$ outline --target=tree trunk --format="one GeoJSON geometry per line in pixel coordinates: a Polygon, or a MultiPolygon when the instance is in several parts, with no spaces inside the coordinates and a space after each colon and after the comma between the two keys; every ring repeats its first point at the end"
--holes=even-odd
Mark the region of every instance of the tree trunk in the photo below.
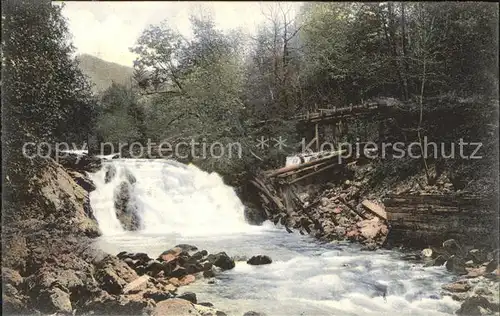
{"type": "Polygon", "coordinates": [[[401,16],[402,38],[402,52],[403,54],[401,63],[403,64],[402,71],[403,84],[404,94],[404,99],[407,100],[409,99],[408,85],[407,78],[409,71],[409,67],[407,59],[407,55],[406,34],[406,19],[405,6],[406,6],[404,2],[401,2],[401,16]]]}

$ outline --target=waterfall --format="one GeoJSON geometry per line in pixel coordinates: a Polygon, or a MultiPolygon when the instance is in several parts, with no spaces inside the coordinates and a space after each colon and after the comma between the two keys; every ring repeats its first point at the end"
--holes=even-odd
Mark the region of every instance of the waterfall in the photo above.
{"type": "Polygon", "coordinates": [[[96,190],[90,193],[90,200],[93,211],[103,235],[117,235],[125,232],[116,214],[115,205],[116,195],[122,183],[126,181],[129,185],[129,205],[134,209],[140,220],[141,225],[139,229],[141,233],[152,234],[208,235],[229,234],[247,231],[253,229],[244,220],[244,207],[232,188],[224,184],[222,179],[218,174],[205,172],[193,165],[185,165],[172,160],[121,159],[105,160],[100,171],[90,175],[96,186],[96,190]],[[105,179],[107,171],[109,174],[107,184],[105,179]]]}

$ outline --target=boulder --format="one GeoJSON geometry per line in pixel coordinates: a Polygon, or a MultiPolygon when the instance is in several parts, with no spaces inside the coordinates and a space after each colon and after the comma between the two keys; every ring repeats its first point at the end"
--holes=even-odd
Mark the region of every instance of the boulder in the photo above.
{"type": "Polygon", "coordinates": [[[152,289],[154,290],[148,290],[143,293],[143,297],[145,298],[154,300],[155,302],[159,302],[165,300],[170,299],[174,297],[169,291],[163,291],[156,289],[152,289]]]}
{"type": "Polygon", "coordinates": [[[191,292],[185,292],[177,296],[178,299],[183,299],[188,301],[194,304],[198,303],[197,302],[197,298],[195,293],[191,292]]]}
{"type": "Polygon", "coordinates": [[[135,184],[137,180],[136,179],[134,175],[132,174],[130,170],[126,169],[124,169],[125,176],[127,180],[130,184],[135,184]]]}
{"type": "Polygon", "coordinates": [[[488,310],[490,313],[495,310],[495,307],[498,309],[498,307],[491,303],[485,298],[481,296],[473,296],[466,299],[462,304],[460,308],[456,313],[457,315],[472,316],[488,314],[488,310]],[[486,313],[482,313],[481,309],[486,310],[486,313]]]}
{"type": "Polygon", "coordinates": [[[165,251],[159,256],[158,261],[163,261],[168,262],[172,261],[178,257],[181,254],[182,250],[180,247],[175,247],[165,251]]]}
{"type": "Polygon", "coordinates": [[[164,271],[165,267],[162,262],[160,262],[156,260],[151,260],[146,264],[145,268],[148,274],[149,274],[152,276],[156,276],[162,271],[164,271]]]}
{"type": "Polygon", "coordinates": [[[21,299],[17,296],[13,296],[5,294],[3,294],[2,297],[2,312],[8,315],[28,315],[30,314],[28,310],[27,311],[27,306],[26,302],[21,299]]]}
{"type": "Polygon", "coordinates": [[[88,176],[76,171],[68,170],[68,173],[78,185],[84,189],[85,191],[90,192],[94,191],[96,188],[95,184],[92,181],[88,176]]]}
{"type": "Polygon", "coordinates": [[[378,249],[378,247],[374,242],[370,242],[366,244],[359,250],[364,251],[374,251],[378,249]]]}
{"type": "Polygon", "coordinates": [[[227,270],[232,269],[235,267],[235,263],[233,259],[231,259],[225,252],[221,252],[213,256],[213,265],[222,269],[223,270],[227,270]]]}
{"type": "Polygon", "coordinates": [[[107,166],[106,164],[105,179],[105,183],[107,183],[111,182],[114,177],[115,177],[116,173],[116,169],[114,165],[108,164],[107,166]]]}
{"type": "Polygon", "coordinates": [[[243,316],[266,316],[266,314],[258,312],[253,311],[249,311],[245,313],[244,312],[243,316]]]}
{"type": "Polygon", "coordinates": [[[94,314],[101,315],[150,315],[154,309],[155,303],[153,299],[143,297],[142,295],[116,296],[111,295],[103,291],[100,295],[84,307],[82,311],[90,311],[94,314]]]}
{"type": "Polygon", "coordinates": [[[213,267],[213,263],[208,261],[204,261],[206,262],[203,262],[203,271],[211,270],[213,267]]]}
{"type": "Polygon", "coordinates": [[[173,285],[177,287],[181,286],[180,285],[180,282],[178,278],[177,277],[173,277],[169,279],[168,282],[173,285]]]}
{"type": "Polygon", "coordinates": [[[47,311],[52,313],[56,313],[69,314],[72,312],[72,308],[70,296],[68,293],[58,288],[53,288],[48,294],[48,298],[46,301],[48,305],[47,307],[47,311]]]}
{"type": "Polygon", "coordinates": [[[15,270],[8,268],[4,267],[6,268],[2,268],[2,283],[5,284],[10,284],[17,288],[21,285],[23,281],[23,277],[15,270]]]}
{"type": "Polygon", "coordinates": [[[147,288],[148,280],[149,282],[150,278],[148,275],[143,275],[129,283],[123,288],[123,292],[124,294],[137,293],[147,288]]]}
{"type": "Polygon", "coordinates": [[[170,272],[170,276],[178,278],[180,278],[188,274],[188,273],[184,267],[178,265],[170,272]]]}
{"type": "Polygon", "coordinates": [[[194,306],[197,311],[203,316],[228,316],[227,314],[221,311],[217,310],[212,307],[209,307],[198,304],[195,304],[194,306]]]}
{"type": "Polygon", "coordinates": [[[203,277],[206,278],[211,278],[215,277],[215,274],[213,270],[211,269],[209,270],[203,271],[203,277]]]}
{"type": "Polygon", "coordinates": [[[448,284],[443,285],[442,288],[443,289],[450,292],[455,293],[467,292],[468,291],[472,288],[471,287],[468,283],[463,281],[459,281],[454,283],[448,284]]]}
{"type": "Polygon", "coordinates": [[[146,253],[130,253],[128,257],[134,260],[138,260],[142,263],[140,264],[144,264],[152,260],[146,253]]]}
{"type": "Polygon", "coordinates": [[[452,255],[446,262],[446,269],[454,274],[463,275],[467,274],[468,272],[465,268],[465,264],[462,259],[459,258],[454,255],[452,255]]]}
{"type": "Polygon", "coordinates": [[[496,259],[492,259],[486,264],[485,269],[485,273],[490,273],[498,269],[498,260],[496,259]]]}
{"type": "Polygon", "coordinates": [[[479,249],[473,249],[468,252],[468,258],[472,260],[474,263],[479,264],[480,264],[487,261],[487,254],[486,252],[479,249]]]}
{"type": "Polygon", "coordinates": [[[176,299],[170,299],[162,301],[156,304],[156,306],[152,312],[152,316],[201,316],[201,314],[195,309],[194,304],[187,300],[174,298],[176,299]]]}
{"type": "Polygon", "coordinates": [[[131,198],[130,193],[132,189],[131,185],[127,181],[122,181],[115,191],[114,198],[114,204],[117,217],[121,224],[124,229],[130,231],[134,231],[140,229],[140,218],[137,212],[137,208],[135,204],[131,203],[131,198]]]}
{"type": "Polygon", "coordinates": [[[268,264],[272,263],[272,259],[268,256],[262,255],[258,255],[250,258],[247,262],[247,264],[254,265],[261,265],[268,264]]]}
{"type": "Polygon", "coordinates": [[[197,247],[192,245],[186,244],[181,244],[177,245],[173,248],[179,248],[184,251],[197,251],[198,249],[197,247]]]}
{"type": "Polygon", "coordinates": [[[43,213],[47,215],[44,219],[48,224],[45,228],[53,234],[54,230],[65,231],[66,233],[83,234],[92,238],[100,235],[98,225],[96,221],[92,216],[89,206],[89,193],[75,182],[62,166],[54,163],[47,166],[39,177],[44,184],[40,189],[39,201],[43,201],[43,213]]]}
{"type": "Polygon", "coordinates": [[[466,268],[466,269],[468,272],[466,276],[466,278],[475,278],[481,276],[483,276],[486,272],[486,267],[482,266],[483,267],[473,268],[466,268]]]}
{"type": "Polygon", "coordinates": [[[446,263],[447,260],[441,255],[437,256],[433,261],[433,266],[441,266],[446,263]]]}
{"type": "Polygon", "coordinates": [[[194,282],[196,279],[194,275],[190,274],[189,274],[179,279],[179,281],[181,286],[184,286],[194,282]]]}
{"type": "Polygon", "coordinates": [[[88,172],[96,172],[101,168],[102,162],[100,158],[94,156],[90,156],[85,154],[83,155],[79,155],[71,153],[65,153],[63,156],[60,152],[57,158],[57,162],[66,168],[74,170],[81,172],[87,171],[88,172]]]}
{"type": "Polygon", "coordinates": [[[203,251],[199,251],[195,253],[191,256],[192,259],[197,260],[198,260],[198,261],[203,259],[204,257],[208,255],[208,252],[205,250],[201,250],[203,251]]]}
{"type": "Polygon", "coordinates": [[[267,216],[265,212],[262,208],[255,207],[245,206],[244,211],[244,217],[248,224],[252,225],[256,225],[260,226],[263,222],[267,220],[267,216]]]}
{"type": "Polygon", "coordinates": [[[137,273],[125,263],[117,258],[115,257],[109,256],[96,265],[95,279],[99,283],[100,287],[109,293],[117,295],[121,294],[126,285],[138,278],[137,273]]]}
{"type": "Polygon", "coordinates": [[[378,217],[374,217],[373,219],[361,220],[363,221],[358,222],[357,226],[359,227],[359,232],[361,236],[364,239],[368,239],[375,240],[375,239],[379,234],[383,234],[385,233],[387,229],[386,225],[381,222],[378,217]]]}
{"type": "Polygon", "coordinates": [[[462,253],[462,249],[461,247],[456,240],[452,239],[450,239],[443,242],[443,247],[446,252],[451,255],[459,255],[462,253]]]}

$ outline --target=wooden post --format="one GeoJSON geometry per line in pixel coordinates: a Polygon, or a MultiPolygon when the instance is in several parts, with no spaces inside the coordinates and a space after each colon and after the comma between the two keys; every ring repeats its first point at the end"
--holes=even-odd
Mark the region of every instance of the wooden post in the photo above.
{"type": "Polygon", "coordinates": [[[315,126],[315,132],[316,146],[316,150],[318,153],[319,149],[319,138],[318,127],[318,123],[316,123],[315,126]]]}
{"type": "Polygon", "coordinates": [[[338,148],[339,148],[339,144],[338,133],[339,135],[338,127],[338,123],[339,122],[335,121],[334,126],[334,140],[337,147],[338,148]]]}

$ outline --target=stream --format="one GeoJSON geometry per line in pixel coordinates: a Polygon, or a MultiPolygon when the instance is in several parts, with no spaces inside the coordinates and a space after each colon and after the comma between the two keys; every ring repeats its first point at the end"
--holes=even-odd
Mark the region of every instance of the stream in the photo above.
{"type": "Polygon", "coordinates": [[[215,283],[210,285],[206,279],[200,278],[193,284],[180,288],[178,292],[191,291],[196,293],[199,302],[210,302],[229,315],[240,315],[251,310],[272,315],[451,315],[461,306],[448,296],[441,296],[441,285],[454,279],[443,267],[425,267],[421,264],[402,260],[403,254],[397,251],[379,250],[373,252],[361,251],[358,245],[346,243],[321,244],[311,237],[288,233],[268,222],[261,226],[251,226],[246,223],[243,214],[244,207],[232,188],[224,184],[220,176],[215,173],[207,173],[192,165],[186,165],[173,161],[155,160],[115,159],[104,161],[102,170],[90,176],[98,188],[89,195],[93,211],[103,234],[97,241],[100,248],[112,254],[122,251],[143,252],[154,258],[164,251],[180,243],[192,244],[211,253],[225,251],[228,255],[241,257],[234,269],[217,273],[215,283]],[[124,231],[116,216],[114,205],[115,191],[123,181],[135,182],[130,179],[136,180],[129,199],[136,207],[142,223],[140,230],[134,232],[124,231]],[[244,259],[260,254],[272,257],[272,264],[260,266],[249,266],[244,259]],[[105,184],[106,168],[113,168],[116,172],[112,180],[105,184]]]}

